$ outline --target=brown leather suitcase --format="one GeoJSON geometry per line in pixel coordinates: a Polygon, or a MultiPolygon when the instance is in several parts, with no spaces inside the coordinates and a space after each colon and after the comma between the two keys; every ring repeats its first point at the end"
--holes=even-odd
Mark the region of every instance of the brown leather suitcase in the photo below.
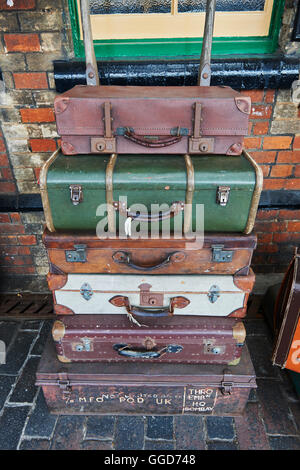
{"type": "Polygon", "coordinates": [[[255,373],[247,347],[244,347],[240,363],[231,367],[218,364],[211,365],[203,364],[160,364],[150,363],[146,366],[142,363],[79,363],[63,364],[58,361],[53,341],[49,338],[42,356],[36,375],[36,385],[41,386],[50,412],[59,414],[132,415],[174,415],[178,414],[231,416],[242,415],[251,390],[257,387],[255,373]]]}
{"type": "Polygon", "coordinates": [[[145,320],[139,328],[122,315],[77,315],[78,316],[60,316],[53,324],[52,335],[56,345],[58,359],[63,362],[148,362],[222,364],[235,365],[239,363],[246,336],[246,332],[242,321],[234,318],[188,317],[161,318],[157,321],[145,320]]]}
{"type": "Polygon", "coordinates": [[[43,236],[43,242],[47,250],[50,268],[50,273],[56,274],[87,273],[133,274],[137,273],[146,274],[231,274],[248,275],[250,267],[253,251],[256,247],[257,239],[256,235],[226,234],[205,234],[203,244],[197,241],[173,238],[169,239],[122,239],[118,238],[106,240],[99,239],[93,232],[76,234],[68,232],[53,233],[45,229],[43,236]]]}
{"type": "Polygon", "coordinates": [[[210,87],[211,70],[210,65],[212,36],[213,32],[215,8],[215,0],[208,0],[203,43],[198,82],[198,86],[181,87],[113,86],[99,86],[97,66],[92,44],[88,2],[84,0],[81,4],[86,57],[86,68],[87,86],[79,85],[55,98],[54,105],[58,133],[61,137],[62,152],[67,155],[92,153],[97,154],[117,153],[138,154],[146,153],[185,154],[210,154],[241,155],[244,136],[248,135],[248,124],[251,107],[250,97],[245,96],[228,87],[216,86],[210,87]]]}

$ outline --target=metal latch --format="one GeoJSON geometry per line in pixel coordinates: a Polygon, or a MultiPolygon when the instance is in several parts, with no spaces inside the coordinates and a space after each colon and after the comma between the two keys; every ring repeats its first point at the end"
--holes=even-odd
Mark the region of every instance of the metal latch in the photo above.
{"type": "Polygon", "coordinates": [[[83,199],[83,194],[82,187],[81,185],[73,184],[69,186],[70,192],[70,197],[73,205],[78,205],[83,199]]]}
{"type": "Polygon", "coordinates": [[[81,338],[82,343],[79,343],[75,345],[75,350],[79,352],[82,351],[90,352],[92,350],[91,345],[91,340],[88,338],[81,338]]]}
{"type": "Polygon", "coordinates": [[[228,202],[229,198],[230,188],[229,186],[219,186],[217,190],[217,203],[222,206],[226,206],[228,202]]]}
{"type": "Polygon", "coordinates": [[[69,262],[85,262],[87,261],[86,256],[86,245],[82,244],[78,245],[74,245],[74,250],[66,250],[65,253],[66,261],[69,262]]]}
{"type": "Polygon", "coordinates": [[[221,393],[224,395],[231,395],[232,391],[232,388],[234,384],[230,379],[232,376],[230,369],[226,369],[224,370],[223,371],[223,379],[221,382],[221,393]]]}
{"type": "Polygon", "coordinates": [[[93,291],[91,287],[88,283],[85,283],[81,286],[80,293],[85,300],[89,301],[91,298],[93,294],[93,291]]]}
{"type": "Polygon", "coordinates": [[[60,375],[59,373],[59,378],[57,381],[57,383],[60,389],[63,393],[63,396],[66,397],[70,395],[72,390],[72,388],[69,380],[66,373],[62,373],[60,375]]]}
{"type": "Polygon", "coordinates": [[[223,250],[224,246],[225,245],[212,245],[212,261],[215,262],[219,263],[222,262],[231,262],[233,257],[233,251],[226,250],[228,251],[223,250]]]}
{"type": "Polygon", "coordinates": [[[220,296],[220,288],[216,285],[212,285],[207,295],[208,295],[209,300],[211,303],[215,303],[220,296]]]}

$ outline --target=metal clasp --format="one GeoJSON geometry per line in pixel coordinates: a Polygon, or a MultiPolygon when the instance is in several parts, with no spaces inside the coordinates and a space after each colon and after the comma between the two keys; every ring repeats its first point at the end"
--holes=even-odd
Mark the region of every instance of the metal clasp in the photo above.
{"type": "Polygon", "coordinates": [[[82,244],[78,245],[74,245],[74,250],[66,250],[65,253],[65,257],[67,262],[85,262],[87,261],[86,256],[86,245],[82,244]]]}
{"type": "Polygon", "coordinates": [[[226,250],[223,250],[224,246],[225,245],[212,245],[212,261],[215,262],[219,263],[222,262],[231,262],[233,257],[233,251],[226,250]]]}
{"type": "Polygon", "coordinates": [[[75,350],[79,352],[82,351],[90,352],[92,349],[91,344],[91,340],[88,338],[81,338],[82,343],[79,343],[75,345],[75,350]]]}
{"type": "Polygon", "coordinates": [[[212,285],[207,295],[208,295],[209,300],[211,303],[215,303],[220,296],[220,288],[216,285],[212,285]]]}
{"type": "Polygon", "coordinates": [[[59,377],[57,381],[57,385],[58,385],[60,389],[63,393],[64,398],[66,398],[71,394],[72,388],[69,380],[66,373],[58,373],[59,377]]]}
{"type": "Polygon", "coordinates": [[[226,206],[228,202],[229,198],[230,188],[229,186],[219,186],[217,190],[217,203],[222,206],[226,206]]]}
{"type": "Polygon", "coordinates": [[[83,194],[82,187],[81,185],[73,184],[69,186],[70,192],[70,197],[73,205],[78,205],[83,199],[83,194]]]}
{"type": "Polygon", "coordinates": [[[80,289],[80,293],[85,300],[88,301],[90,300],[93,294],[93,291],[91,287],[88,283],[84,283],[81,287],[80,289]]]}

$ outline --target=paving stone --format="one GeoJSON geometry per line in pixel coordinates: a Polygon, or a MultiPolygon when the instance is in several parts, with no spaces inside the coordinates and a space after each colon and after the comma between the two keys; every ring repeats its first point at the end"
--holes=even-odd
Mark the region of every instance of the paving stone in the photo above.
{"type": "Polygon", "coordinates": [[[22,330],[39,330],[41,326],[42,321],[40,320],[26,320],[28,321],[23,321],[20,328],[22,330]]]}
{"type": "Polygon", "coordinates": [[[84,426],[86,418],[85,416],[59,416],[55,430],[52,440],[50,450],[79,450],[82,440],[83,440],[84,426]]]}
{"type": "Polygon", "coordinates": [[[145,450],[174,450],[175,448],[174,442],[159,440],[146,440],[145,443],[145,450]]]}
{"type": "Polygon", "coordinates": [[[57,416],[49,413],[47,405],[45,401],[42,389],[40,389],[37,396],[33,411],[30,415],[24,432],[25,436],[30,436],[35,437],[35,436],[51,438],[57,420],[57,416]]]}
{"type": "Polygon", "coordinates": [[[204,419],[202,416],[188,416],[177,416],[174,418],[174,422],[176,446],[177,450],[205,450],[205,442],[204,419]]]}
{"type": "Polygon", "coordinates": [[[50,446],[50,441],[45,439],[31,439],[29,440],[22,440],[22,441],[19,447],[19,450],[49,450],[50,446]]]}
{"type": "Polygon", "coordinates": [[[173,416],[148,416],[147,419],[147,427],[146,436],[153,439],[158,439],[173,440],[173,416]]]}
{"type": "Polygon", "coordinates": [[[28,359],[28,360],[23,369],[18,381],[17,382],[13,392],[9,400],[12,403],[32,403],[36,394],[38,389],[35,385],[35,376],[36,372],[40,359],[39,357],[32,357],[28,359]]]}
{"type": "Polygon", "coordinates": [[[233,418],[229,417],[208,416],[206,419],[206,424],[208,440],[219,439],[233,440],[235,436],[234,423],[233,418]]]}
{"type": "Polygon", "coordinates": [[[5,407],[2,415],[0,418],[0,450],[13,450],[17,449],[20,438],[24,425],[26,419],[30,408],[29,406],[19,406],[15,407],[5,407]]]}
{"type": "Polygon", "coordinates": [[[235,426],[240,450],[269,450],[270,448],[269,443],[262,420],[259,414],[259,405],[255,403],[248,403],[246,406],[245,411],[243,416],[237,417],[235,419],[235,426]]]}
{"type": "Polygon", "coordinates": [[[295,434],[295,427],[293,421],[293,417],[289,408],[288,403],[284,398],[280,386],[280,382],[276,380],[262,379],[257,380],[258,387],[257,391],[260,404],[261,403],[263,419],[267,433],[272,434],[295,434]]]}
{"type": "Polygon", "coordinates": [[[80,450],[112,450],[113,448],[112,441],[107,441],[109,440],[104,441],[94,440],[84,440],[80,445],[80,450]]]}
{"type": "Polygon", "coordinates": [[[16,377],[12,376],[0,376],[0,411],[4,405],[7,398],[16,380],[16,377]]]}
{"type": "Polygon", "coordinates": [[[288,436],[270,436],[269,438],[271,450],[300,450],[300,437],[288,436]]]}
{"type": "Polygon", "coordinates": [[[27,357],[32,344],[36,336],[37,332],[27,331],[19,332],[17,336],[8,351],[6,358],[6,364],[0,365],[0,374],[17,375],[24,363],[27,357]]]}
{"type": "Polygon", "coordinates": [[[32,355],[35,355],[40,356],[42,353],[44,349],[45,344],[49,334],[52,328],[52,320],[45,320],[41,329],[38,337],[31,352],[32,355]]]}
{"type": "Polygon", "coordinates": [[[114,447],[117,450],[138,450],[143,449],[144,441],[144,418],[137,416],[118,416],[116,420],[115,436],[114,447]]]}
{"type": "Polygon", "coordinates": [[[0,322],[0,340],[4,341],[4,342],[6,346],[6,351],[7,351],[14,336],[18,330],[19,326],[19,322],[9,321],[2,321],[4,322],[0,322]]]}
{"type": "Polygon", "coordinates": [[[116,416],[88,416],[86,426],[87,427],[86,436],[87,439],[94,438],[102,439],[108,438],[112,438],[114,433],[114,428],[116,420],[116,416]]]}
{"type": "Polygon", "coordinates": [[[237,443],[233,442],[219,441],[212,441],[214,442],[209,442],[207,445],[207,449],[210,450],[238,450],[238,447],[237,443]]]}
{"type": "Polygon", "coordinates": [[[255,388],[251,389],[249,394],[248,401],[249,402],[258,402],[257,391],[257,389],[253,389],[255,388]]]}
{"type": "Polygon", "coordinates": [[[249,348],[251,357],[255,371],[257,377],[261,378],[264,377],[279,377],[279,373],[276,367],[272,365],[271,360],[273,347],[271,341],[267,337],[263,336],[246,336],[246,342],[249,348]]]}
{"type": "Polygon", "coordinates": [[[244,324],[246,331],[247,336],[260,335],[265,336],[270,339],[271,337],[270,331],[268,326],[266,322],[262,319],[250,319],[248,320],[244,320],[244,324]]]}

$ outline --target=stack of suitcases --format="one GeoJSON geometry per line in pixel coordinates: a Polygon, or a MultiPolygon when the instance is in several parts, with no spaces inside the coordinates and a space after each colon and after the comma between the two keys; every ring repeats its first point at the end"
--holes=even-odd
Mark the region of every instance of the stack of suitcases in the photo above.
{"type": "Polygon", "coordinates": [[[263,181],[261,170],[243,147],[243,137],[247,135],[251,100],[228,87],[210,87],[210,56],[216,0],[209,0],[207,8],[198,86],[170,87],[100,86],[92,43],[87,0],[80,3],[86,51],[87,86],[77,86],[54,99],[58,132],[61,136],[61,148],[52,155],[42,169],[40,181],[46,224],[43,239],[49,258],[48,285],[53,294],[55,312],[57,316],[37,373],[37,384],[42,386],[50,411],[55,413],[138,414],[198,414],[234,415],[242,412],[251,389],[256,387],[255,375],[245,342],[246,333],[243,321],[247,311],[247,302],[255,281],[250,265],[257,238],[252,232],[263,181]]]}

